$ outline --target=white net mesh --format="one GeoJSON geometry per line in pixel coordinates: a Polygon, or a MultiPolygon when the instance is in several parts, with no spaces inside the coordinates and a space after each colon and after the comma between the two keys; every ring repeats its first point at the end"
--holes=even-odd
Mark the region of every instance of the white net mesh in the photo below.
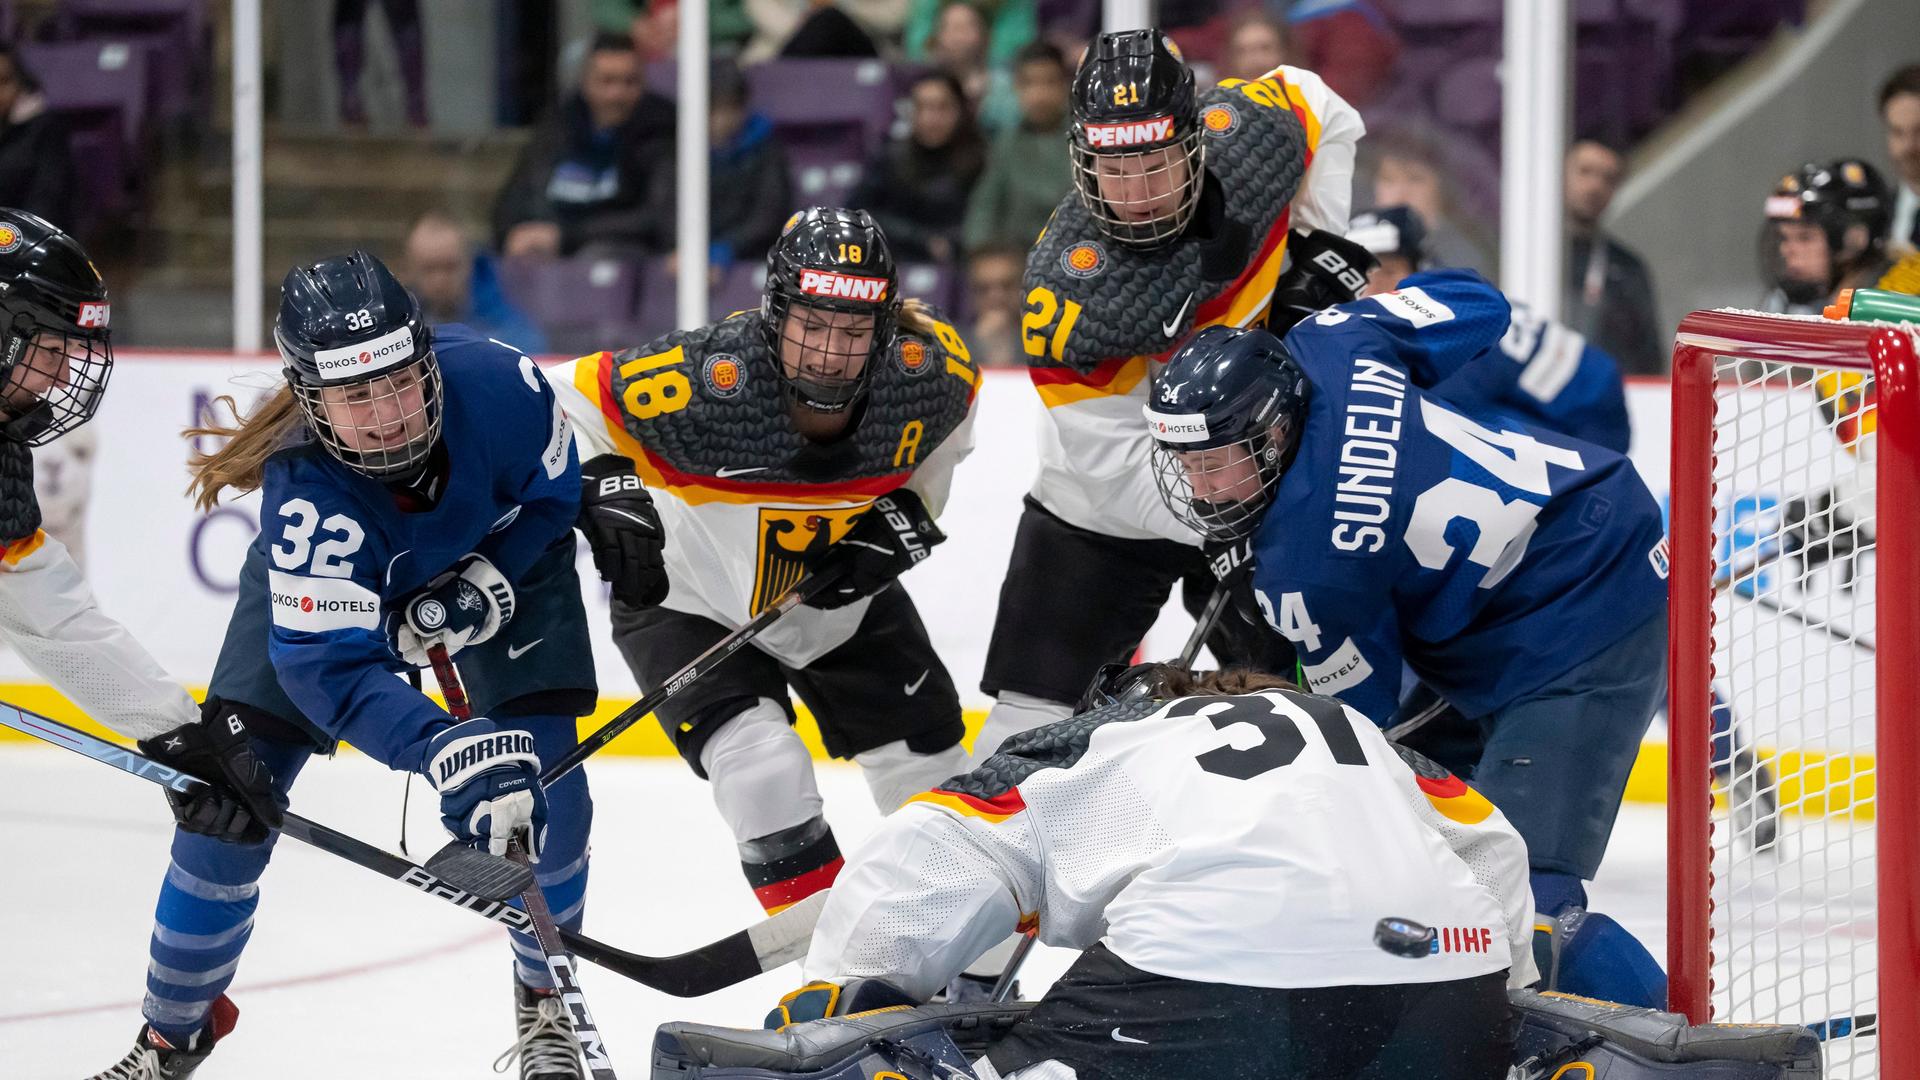
{"type": "Polygon", "coordinates": [[[1875,891],[1875,580],[1874,423],[1870,363],[1860,360],[1808,366],[1723,356],[1715,364],[1712,679],[1712,757],[1715,793],[1711,932],[1713,1017],[1718,1021],[1836,1024],[1825,1046],[1827,1078],[1877,1077],[1877,1040],[1867,1018],[1877,1013],[1875,891]]]}

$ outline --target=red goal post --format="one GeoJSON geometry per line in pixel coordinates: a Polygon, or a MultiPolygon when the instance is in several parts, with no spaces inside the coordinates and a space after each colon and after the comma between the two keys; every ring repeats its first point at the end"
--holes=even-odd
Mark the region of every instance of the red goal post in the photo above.
{"type": "MultiPolygon", "coordinates": [[[[1865,1072],[1831,1068],[1835,1075],[1878,1075],[1920,1077],[1920,710],[1920,375],[1913,327],[1719,310],[1691,313],[1677,330],[1672,377],[1668,962],[1670,1007],[1697,1022],[1815,1022],[1829,1017],[1792,1014],[1807,1001],[1870,1009],[1878,1019],[1870,1047],[1829,1042],[1829,1062],[1860,1055],[1865,1072]],[[1802,607],[1763,590],[1794,587],[1812,572],[1788,557],[1807,543],[1791,531],[1794,509],[1778,512],[1799,483],[1823,471],[1860,471],[1869,490],[1841,521],[1853,521],[1869,582],[1844,600],[1802,607]],[[1727,776],[1725,716],[1740,724],[1742,703],[1752,712],[1782,712],[1778,730],[1754,735],[1749,773],[1777,786],[1782,839],[1755,841],[1731,810],[1715,838],[1714,754],[1727,776]],[[1803,424],[1819,371],[1870,379],[1877,432],[1858,462],[1836,426],[1821,436],[1786,435],[1778,417],[1795,411],[1803,424]],[[1820,741],[1801,724],[1802,712],[1859,714],[1872,703],[1871,746],[1853,748],[1865,769],[1845,769],[1833,758],[1849,748],[1785,749],[1790,740],[1820,741]],[[1786,459],[1773,496],[1749,496],[1739,482],[1737,454],[1786,459]],[[1716,928],[1750,916],[1736,904],[1768,905],[1775,940],[1752,943],[1725,932],[1716,957],[1716,928]],[[1827,673],[1872,689],[1857,702],[1827,709],[1817,699],[1827,673]],[[1848,868],[1870,860],[1877,866],[1872,888],[1832,897],[1848,868]],[[1851,645],[1846,664],[1792,654],[1851,645]],[[1836,840],[1815,837],[1815,818],[1843,818],[1836,840]],[[1788,955],[1809,940],[1817,946],[1799,968],[1788,955]],[[1833,611],[1849,612],[1855,622],[1842,640],[1833,611]],[[1722,695],[1722,739],[1714,731],[1716,685],[1722,695]],[[1848,790],[1814,790],[1846,773],[1848,790]],[[1826,645],[1802,644],[1811,630],[1825,631],[1826,645]],[[1763,986],[1732,988],[1755,971],[1763,986]],[[1772,582],[1761,582],[1767,565],[1778,567],[1772,582]],[[1853,944],[1863,926],[1878,930],[1853,944]]],[[[1857,563],[1847,559],[1845,589],[1852,590],[1857,563]]]]}

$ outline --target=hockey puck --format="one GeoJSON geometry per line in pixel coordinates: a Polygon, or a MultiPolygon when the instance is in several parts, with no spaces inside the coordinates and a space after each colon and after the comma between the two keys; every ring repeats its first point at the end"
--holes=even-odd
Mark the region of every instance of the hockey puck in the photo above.
{"type": "Polygon", "coordinates": [[[1374,942],[1381,949],[1394,955],[1412,959],[1421,958],[1432,954],[1435,935],[1432,929],[1412,920],[1393,917],[1379,919],[1374,929],[1374,942]]]}

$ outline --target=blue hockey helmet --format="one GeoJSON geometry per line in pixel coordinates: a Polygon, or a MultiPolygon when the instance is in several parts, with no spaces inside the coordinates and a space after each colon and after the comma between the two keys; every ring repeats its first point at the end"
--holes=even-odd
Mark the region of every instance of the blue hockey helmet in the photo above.
{"type": "Polygon", "coordinates": [[[439,440],[442,415],[442,383],[430,330],[417,302],[383,263],[363,250],[290,269],[284,280],[273,337],[284,362],[284,374],[317,440],[335,457],[354,471],[376,478],[401,478],[424,467],[439,440]]]}
{"type": "Polygon", "coordinates": [[[1295,453],[1310,393],[1310,381],[1280,338],[1265,330],[1213,326],[1201,331],[1175,352],[1153,379],[1149,402],[1142,410],[1154,442],[1151,466],[1162,497],[1174,515],[1210,540],[1228,542],[1248,537],[1257,527],[1280,479],[1295,453]]]}

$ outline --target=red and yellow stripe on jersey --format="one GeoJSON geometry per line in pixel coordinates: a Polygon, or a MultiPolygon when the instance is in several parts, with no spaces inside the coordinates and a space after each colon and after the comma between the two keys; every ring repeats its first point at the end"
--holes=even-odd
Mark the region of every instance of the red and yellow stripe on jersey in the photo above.
{"type": "MultiPolygon", "coordinates": [[[[1259,323],[1266,317],[1285,260],[1287,239],[1292,222],[1291,208],[1283,208],[1240,274],[1216,295],[1200,303],[1195,313],[1191,334],[1213,325],[1243,327],[1259,323]]],[[[1102,396],[1131,394],[1150,374],[1152,361],[1164,361],[1175,348],[1171,347],[1151,356],[1112,357],[1085,374],[1068,367],[1029,367],[1030,376],[1044,404],[1052,408],[1102,396]]],[[[1256,80],[1227,79],[1217,84],[1224,89],[1237,89],[1260,106],[1289,108],[1299,120],[1305,132],[1306,159],[1302,165],[1302,185],[1321,141],[1322,123],[1302,88],[1287,79],[1283,69],[1277,69],[1256,80]]]]}
{"type": "MultiPolygon", "coordinates": [[[[613,389],[614,353],[603,351],[579,358],[573,365],[573,386],[594,406],[606,435],[619,452],[635,462],[636,470],[649,489],[667,491],[690,506],[721,502],[745,505],[772,501],[844,505],[850,502],[867,502],[902,486],[913,475],[913,466],[907,463],[899,472],[879,477],[839,480],[816,484],[748,482],[683,471],[633,437],[625,426],[626,409],[613,389]]],[[[683,351],[677,347],[662,356],[673,356],[683,351]]],[[[644,362],[653,358],[642,357],[628,363],[644,362]]]]}
{"type": "Polygon", "coordinates": [[[1459,778],[1451,774],[1437,780],[1416,773],[1416,783],[1431,805],[1443,815],[1453,821],[1467,825],[1477,825],[1486,820],[1494,811],[1493,804],[1459,778]]]}

